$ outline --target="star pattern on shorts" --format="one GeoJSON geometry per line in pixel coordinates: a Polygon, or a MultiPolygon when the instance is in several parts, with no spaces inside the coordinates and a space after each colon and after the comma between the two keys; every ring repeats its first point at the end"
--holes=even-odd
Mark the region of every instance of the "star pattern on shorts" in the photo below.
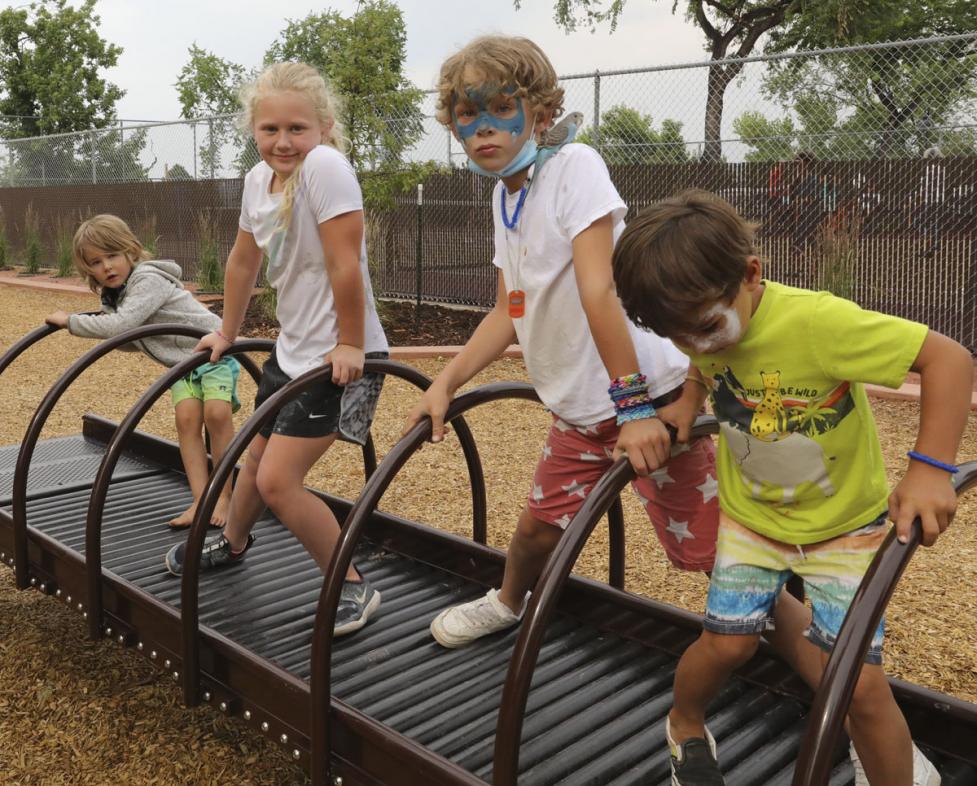
{"type": "Polygon", "coordinates": [[[696,488],[702,492],[704,504],[717,496],[718,490],[718,482],[711,474],[707,473],[704,482],[696,488]]]}
{"type": "Polygon", "coordinates": [[[679,543],[682,543],[684,539],[695,539],[695,536],[688,530],[688,521],[676,521],[669,517],[669,523],[665,530],[673,535],[679,543]]]}
{"type": "Polygon", "coordinates": [[[562,489],[567,492],[568,496],[578,495],[583,500],[586,496],[586,484],[582,484],[574,479],[567,485],[561,485],[562,489]]]}
{"type": "Polygon", "coordinates": [[[552,447],[548,444],[543,447],[542,453],[544,461],[552,457],[552,447]]]}
{"type": "Polygon", "coordinates": [[[540,501],[544,499],[544,493],[541,485],[534,484],[532,494],[532,498],[536,501],[540,501]]]}
{"type": "Polygon", "coordinates": [[[571,519],[568,514],[564,514],[564,515],[554,521],[554,525],[555,524],[562,529],[566,529],[571,519]]]}
{"type": "Polygon", "coordinates": [[[572,429],[572,426],[561,419],[557,418],[555,421],[554,425],[559,431],[564,432],[572,429]]]}
{"type": "Polygon", "coordinates": [[[677,443],[671,448],[670,452],[670,456],[674,457],[690,451],[692,446],[688,443],[677,443]]]}
{"type": "Polygon", "coordinates": [[[641,495],[639,492],[635,491],[635,494],[640,503],[642,507],[647,507],[649,500],[641,495]]]}
{"type": "Polygon", "coordinates": [[[649,474],[649,478],[655,481],[655,482],[660,490],[665,484],[676,482],[671,476],[670,476],[666,467],[663,467],[649,474]]]}
{"type": "Polygon", "coordinates": [[[602,460],[600,456],[591,452],[581,452],[580,455],[580,460],[588,462],[599,462],[602,460]]]}
{"type": "Polygon", "coordinates": [[[582,426],[576,427],[576,431],[583,435],[598,435],[598,429],[596,425],[591,426],[582,426]]]}

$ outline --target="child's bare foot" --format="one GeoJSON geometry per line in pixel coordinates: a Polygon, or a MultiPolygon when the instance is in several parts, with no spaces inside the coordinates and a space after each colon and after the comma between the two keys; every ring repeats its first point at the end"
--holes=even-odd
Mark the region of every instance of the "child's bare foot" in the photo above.
{"type": "Polygon", "coordinates": [[[230,503],[230,499],[229,495],[222,494],[219,498],[211,517],[210,523],[210,527],[221,528],[227,524],[227,517],[230,503]]]}
{"type": "Polygon", "coordinates": [[[191,526],[196,510],[196,502],[194,502],[183,513],[167,522],[170,529],[184,529],[191,526]]]}

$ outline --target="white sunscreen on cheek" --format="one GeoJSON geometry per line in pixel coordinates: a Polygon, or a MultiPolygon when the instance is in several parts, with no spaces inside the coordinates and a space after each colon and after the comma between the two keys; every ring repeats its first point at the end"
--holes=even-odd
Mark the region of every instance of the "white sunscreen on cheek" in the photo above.
{"type": "Polygon", "coordinates": [[[688,343],[697,354],[707,354],[728,346],[736,342],[741,337],[742,331],[741,324],[737,311],[731,306],[716,304],[703,314],[703,322],[719,319],[719,325],[715,330],[704,336],[688,336],[688,343]]]}

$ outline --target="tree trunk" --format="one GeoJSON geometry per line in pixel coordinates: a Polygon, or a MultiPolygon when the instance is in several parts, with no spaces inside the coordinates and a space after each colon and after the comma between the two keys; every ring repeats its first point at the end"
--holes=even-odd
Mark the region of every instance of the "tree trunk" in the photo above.
{"type": "Polygon", "coordinates": [[[710,65],[707,84],[707,98],[705,111],[703,161],[718,162],[722,161],[722,154],[721,127],[724,108],[725,91],[730,82],[742,71],[743,64],[734,64],[726,66],[710,65]]]}

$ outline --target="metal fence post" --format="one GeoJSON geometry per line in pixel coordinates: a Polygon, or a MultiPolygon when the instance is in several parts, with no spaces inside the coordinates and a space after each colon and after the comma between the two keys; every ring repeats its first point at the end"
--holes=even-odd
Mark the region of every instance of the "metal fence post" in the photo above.
{"type": "Polygon", "coordinates": [[[90,157],[91,167],[91,179],[93,184],[97,184],[96,159],[96,144],[95,131],[93,130],[90,135],[91,143],[90,157]]]}
{"type": "Polygon", "coordinates": [[[416,291],[415,320],[415,333],[419,326],[422,288],[422,258],[423,254],[422,239],[422,231],[423,183],[418,183],[417,188],[416,217],[416,271],[415,275],[416,291]]]}
{"type": "Polygon", "coordinates": [[[596,70],[594,74],[594,84],[593,127],[594,131],[593,135],[594,141],[594,145],[598,152],[601,151],[600,128],[600,86],[601,82],[600,71],[596,70]]]}
{"type": "Polygon", "coordinates": [[[197,140],[196,121],[191,122],[192,133],[193,165],[193,176],[195,180],[198,178],[197,159],[198,154],[197,147],[197,140]]]}
{"type": "Polygon", "coordinates": [[[208,118],[208,138],[210,179],[215,179],[214,142],[213,118],[208,118]]]}

